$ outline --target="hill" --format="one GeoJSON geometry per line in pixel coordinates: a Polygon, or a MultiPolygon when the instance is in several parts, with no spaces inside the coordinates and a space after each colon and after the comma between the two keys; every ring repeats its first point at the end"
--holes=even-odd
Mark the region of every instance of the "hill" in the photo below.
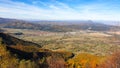
{"type": "Polygon", "coordinates": [[[7,34],[1,33],[0,34],[0,68],[42,68],[40,67],[45,68],[59,68],[63,67],[61,68],[67,68],[63,65],[65,65],[65,60],[69,60],[68,59],[73,57],[74,55],[73,53],[69,52],[57,52],[45,49],[41,49],[40,47],[36,47],[35,44],[34,44],[31,42],[24,41],[11,36],[7,34]],[[19,43],[19,45],[15,44],[18,43],[19,43]],[[35,46],[30,46],[30,45],[34,45],[35,46]],[[29,45],[29,46],[26,45],[30,44],[29,45]],[[9,62],[10,61],[12,62],[9,62]]]}
{"type": "Polygon", "coordinates": [[[113,28],[114,26],[107,25],[99,23],[98,23],[91,21],[27,21],[14,19],[2,18],[0,18],[0,27],[5,28],[10,28],[21,29],[25,29],[40,30],[44,31],[59,32],[64,32],[73,31],[82,30],[86,30],[101,31],[107,31],[111,30],[112,26],[113,28]]]}
{"type": "Polygon", "coordinates": [[[22,40],[14,37],[8,34],[2,33],[0,33],[0,38],[2,39],[2,43],[10,46],[13,45],[24,45],[24,46],[28,45],[39,46],[39,47],[41,46],[37,44],[32,42],[22,40]]]}

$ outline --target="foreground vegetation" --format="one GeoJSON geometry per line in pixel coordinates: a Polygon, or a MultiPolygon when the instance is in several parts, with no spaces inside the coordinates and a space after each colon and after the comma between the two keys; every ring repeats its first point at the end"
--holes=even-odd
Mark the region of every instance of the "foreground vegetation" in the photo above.
{"type": "Polygon", "coordinates": [[[114,33],[112,32],[103,32],[87,31],[69,32],[64,33],[48,32],[32,30],[28,30],[12,29],[5,29],[15,37],[5,34],[0,34],[2,39],[1,42],[2,42],[0,46],[1,47],[0,52],[0,62],[1,66],[0,68],[119,68],[120,62],[120,51],[119,53],[120,48],[119,39],[120,41],[119,35],[120,37],[119,32],[114,35],[114,33]],[[15,35],[18,34],[20,33],[23,35],[15,35]],[[27,41],[22,41],[25,40],[27,41]],[[27,42],[30,41],[32,42],[27,42]],[[4,39],[3,37],[4,35],[4,39]]]}
{"type": "MultiPolygon", "coordinates": [[[[61,57],[60,58],[60,54],[57,54],[61,52],[58,52],[50,56],[46,56],[42,57],[43,58],[37,57],[40,58],[36,60],[37,54],[34,53],[33,56],[33,58],[29,59],[23,59],[19,57],[18,58],[18,54],[14,54],[11,52],[9,51],[11,50],[7,50],[6,46],[2,44],[0,44],[0,58],[1,56],[0,63],[0,68],[119,68],[120,66],[120,52],[118,52],[108,57],[106,56],[102,57],[104,56],[97,56],[88,54],[82,53],[78,55],[73,58],[65,60],[66,56],[65,58],[61,57]]],[[[25,56],[23,55],[25,54],[21,55],[21,56],[25,56]]],[[[28,46],[27,50],[29,48],[28,46]]],[[[66,51],[65,54],[67,54],[66,51]]],[[[31,54],[27,55],[30,56],[30,55],[31,54]]],[[[24,46],[23,47],[24,49],[24,46]]]]}
{"type": "Polygon", "coordinates": [[[73,56],[73,54],[68,52],[63,52],[65,53],[61,52],[53,52],[48,50],[40,49],[39,50],[39,51],[34,52],[35,49],[37,49],[33,46],[25,46],[19,45],[10,47],[6,45],[2,44],[0,44],[0,68],[55,68],[53,67],[58,68],[63,68],[67,67],[65,65],[66,62],[64,61],[73,56]],[[27,49],[29,50],[26,50],[27,49]]]}

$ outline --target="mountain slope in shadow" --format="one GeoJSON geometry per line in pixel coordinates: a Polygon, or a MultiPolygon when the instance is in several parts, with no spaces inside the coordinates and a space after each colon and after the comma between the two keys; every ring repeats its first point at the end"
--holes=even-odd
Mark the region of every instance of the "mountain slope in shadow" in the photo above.
{"type": "Polygon", "coordinates": [[[36,68],[66,68],[65,64],[67,63],[65,61],[69,59],[70,58],[74,57],[74,54],[70,52],[62,52],[54,51],[43,49],[39,47],[36,48],[32,47],[31,46],[31,45],[34,46],[32,45],[36,46],[36,44],[31,42],[26,41],[19,39],[16,38],[10,35],[4,33],[0,33],[0,38],[3,38],[1,39],[0,40],[0,61],[1,59],[0,64],[0,68],[18,68],[22,66],[26,66],[21,68],[31,68],[29,67],[36,68]],[[18,42],[21,45],[17,45],[18,42]],[[26,49],[31,49],[31,51],[30,51],[26,49]],[[5,63],[6,65],[6,66],[3,64],[1,63],[5,63]],[[39,49],[35,51],[34,51],[35,49],[39,49]],[[10,61],[12,62],[9,62],[10,61]],[[31,65],[28,65],[29,64],[31,65]]]}
{"type": "Polygon", "coordinates": [[[32,42],[22,40],[12,36],[8,34],[2,33],[0,33],[0,38],[2,38],[2,43],[10,46],[12,45],[16,45],[19,44],[17,45],[29,46],[29,45],[38,46],[40,47],[41,46],[37,44],[32,42]]]}

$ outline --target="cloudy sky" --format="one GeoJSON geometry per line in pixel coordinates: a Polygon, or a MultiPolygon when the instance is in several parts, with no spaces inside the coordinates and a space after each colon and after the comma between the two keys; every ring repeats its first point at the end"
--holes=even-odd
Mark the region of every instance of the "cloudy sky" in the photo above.
{"type": "Polygon", "coordinates": [[[38,20],[115,20],[120,21],[120,0],[0,0],[0,17],[9,18],[23,19],[38,20]]]}

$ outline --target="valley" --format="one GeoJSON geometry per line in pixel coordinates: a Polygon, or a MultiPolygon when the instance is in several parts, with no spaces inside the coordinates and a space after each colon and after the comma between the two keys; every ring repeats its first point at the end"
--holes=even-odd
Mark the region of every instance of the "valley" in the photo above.
{"type": "Polygon", "coordinates": [[[0,68],[120,68],[120,0],[0,0],[0,68]]]}
{"type": "Polygon", "coordinates": [[[120,35],[119,26],[107,25],[95,23],[90,24],[88,21],[85,24],[80,22],[78,26],[78,24],[71,24],[73,25],[65,24],[58,24],[54,25],[55,23],[47,24],[50,22],[39,24],[41,23],[38,24],[27,22],[19,20],[9,19],[5,19],[2,21],[6,22],[0,24],[0,59],[0,68],[113,68],[117,67],[119,68],[120,55],[120,35]]]}
{"type": "Polygon", "coordinates": [[[117,32],[108,31],[108,32],[91,31],[88,30],[84,31],[68,32],[49,32],[37,30],[33,30],[19,29],[12,29],[4,28],[4,30],[14,36],[21,39],[29,41],[34,42],[42,46],[42,48],[48,49],[56,51],[57,50],[65,51],[69,51],[75,53],[75,54],[84,53],[88,53],[92,54],[106,56],[104,55],[109,55],[116,51],[117,50],[119,50],[120,48],[119,43],[120,43],[119,39],[120,41],[120,33],[119,31],[117,32]],[[16,33],[19,32],[23,33],[23,35],[17,35],[13,34],[16,33]],[[114,42],[115,41],[117,42],[114,42]]]}

